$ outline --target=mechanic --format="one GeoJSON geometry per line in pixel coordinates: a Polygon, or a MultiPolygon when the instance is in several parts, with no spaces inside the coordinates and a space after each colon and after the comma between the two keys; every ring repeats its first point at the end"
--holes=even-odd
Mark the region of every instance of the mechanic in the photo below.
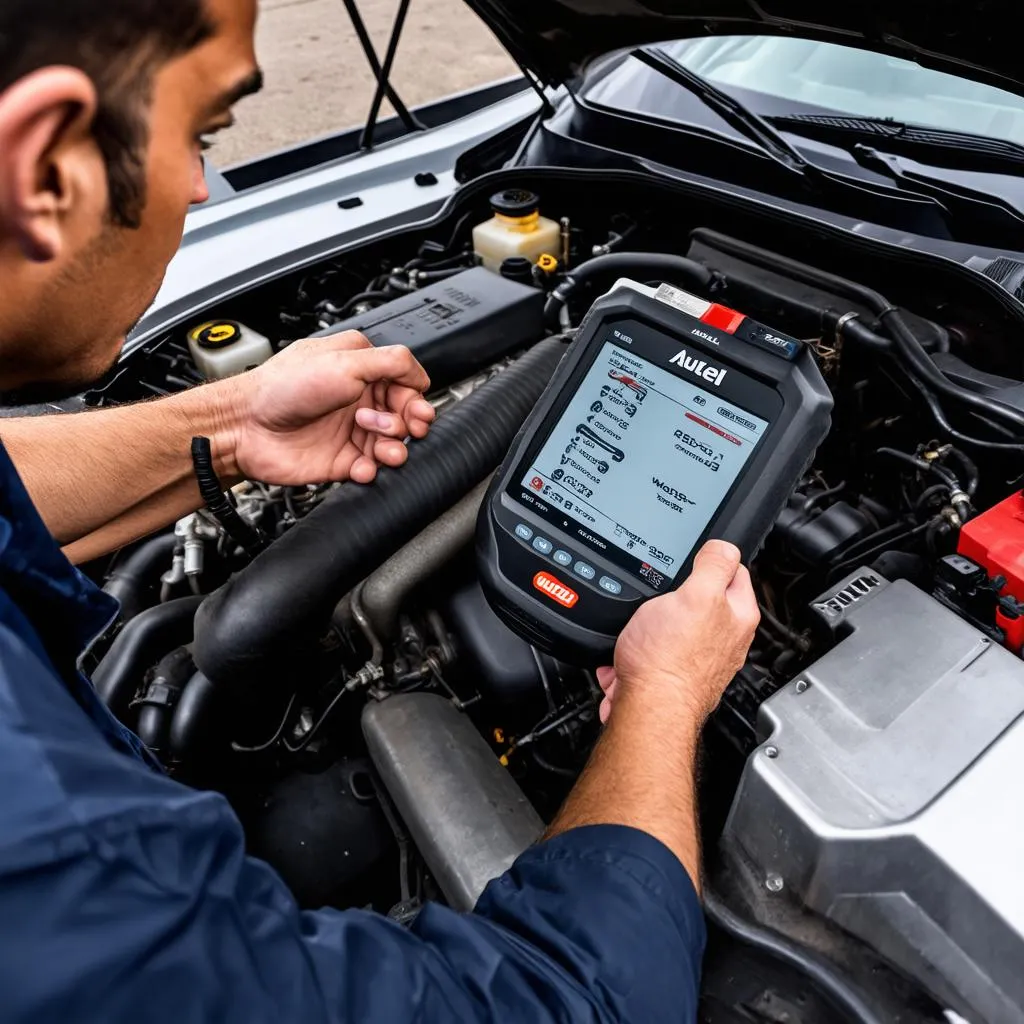
{"type": "MultiPolygon", "coordinates": [[[[545,838],[488,887],[472,915],[429,904],[408,929],[368,912],[301,911],[271,868],[245,855],[242,829],[223,796],[188,789],[167,777],[140,743],[108,713],[76,666],[85,647],[110,624],[117,607],[72,566],[137,538],[201,505],[188,458],[192,435],[211,437],[221,477],[294,484],[323,479],[371,481],[379,465],[400,466],[407,453],[402,438],[424,436],[432,416],[424,371],[405,348],[372,349],[359,335],[301,342],[250,373],[167,399],[113,410],[2,421],[0,459],[0,1021],[11,1022],[145,1021],[422,1021],[685,1021],[694,1019],[703,936],[694,778],[699,729],[746,653],[758,615],[748,576],[731,546],[709,542],[681,590],[645,604],[620,638],[613,667],[602,671],[604,729],[588,767],[545,838]]],[[[180,238],[188,205],[205,199],[201,151],[208,136],[231,123],[232,104],[261,83],[252,47],[257,0],[5,0],[0,5],[0,385],[10,402],[77,392],[111,366],[129,328],[149,304],[180,238]]]]}

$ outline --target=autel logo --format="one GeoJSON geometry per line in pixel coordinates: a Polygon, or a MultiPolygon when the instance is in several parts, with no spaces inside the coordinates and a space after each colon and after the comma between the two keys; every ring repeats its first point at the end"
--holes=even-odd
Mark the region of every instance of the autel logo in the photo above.
{"type": "Polygon", "coordinates": [[[696,357],[689,357],[685,349],[682,349],[668,361],[683,368],[698,377],[719,386],[727,372],[725,368],[715,367],[696,357]]]}
{"type": "Polygon", "coordinates": [[[544,571],[540,571],[533,578],[534,587],[559,604],[567,608],[573,607],[578,600],[578,594],[555,578],[544,571]]]}

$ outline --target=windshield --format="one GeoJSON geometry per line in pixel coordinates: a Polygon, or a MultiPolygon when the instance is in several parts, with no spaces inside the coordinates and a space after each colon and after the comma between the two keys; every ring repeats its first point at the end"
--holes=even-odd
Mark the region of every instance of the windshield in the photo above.
{"type": "MultiPolygon", "coordinates": [[[[685,67],[727,91],[742,90],[744,101],[763,114],[839,112],[864,117],[879,118],[989,136],[1024,145],[1024,98],[1003,90],[925,68],[907,60],[845,46],[809,40],[758,36],[727,36],[665,43],[663,49],[685,67]]],[[[679,115],[679,93],[652,70],[635,60],[628,60],[614,72],[600,79],[586,92],[589,100],[631,112],[668,118],[679,115]]]]}

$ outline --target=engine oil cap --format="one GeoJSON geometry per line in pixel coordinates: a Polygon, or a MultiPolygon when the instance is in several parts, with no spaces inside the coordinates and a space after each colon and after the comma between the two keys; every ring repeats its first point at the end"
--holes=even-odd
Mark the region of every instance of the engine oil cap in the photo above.
{"type": "Polygon", "coordinates": [[[223,320],[207,322],[193,329],[188,337],[201,347],[208,349],[217,349],[225,347],[241,338],[242,328],[237,322],[223,320]]]}

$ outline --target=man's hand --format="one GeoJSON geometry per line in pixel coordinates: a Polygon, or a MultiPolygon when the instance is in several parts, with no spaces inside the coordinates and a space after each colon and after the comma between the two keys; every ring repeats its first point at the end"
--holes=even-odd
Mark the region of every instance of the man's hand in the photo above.
{"type": "Polygon", "coordinates": [[[691,705],[695,721],[699,726],[714,709],[729,682],[743,664],[759,620],[759,611],[747,569],[740,564],[740,551],[724,541],[708,541],[696,556],[691,575],[677,591],[656,598],[642,605],[620,636],[615,651],[615,665],[599,669],[597,675],[605,696],[600,709],[601,722],[607,722],[617,694],[626,688],[644,691],[674,692],[691,705]]]}
{"type": "Polygon", "coordinates": [[[361,483],[372,482],[380,465],[399,467],[408,457],[404,437],[425,437],[435,412],[422,395],[429,385],[427,374],[405,346],[374,348],[362,334],[347,332],[337,335],[297,342],[258,368],[219,384],[227,409],[226,443],[218,456],[226,468],[225,475],[284,485],[351,480],[361,483]]]}
{"type": "Polygon", "coordinates": [[[697,554],[691,575],[677,591],[644,603],[621,634],[616,647],[614,668],[601,669],[598,676],[606,694],[601,710],[601,720],[607,722],[581,778],[547,832],[548,836],[593,823],[627,825],[650,833],[676,854],[699,893],[701,884],[695,772],[700,731],[736,671],[742,666],[760,616],[748,572],[740,563],[740,552],[731,544],[711,540],[697,554]]]}

